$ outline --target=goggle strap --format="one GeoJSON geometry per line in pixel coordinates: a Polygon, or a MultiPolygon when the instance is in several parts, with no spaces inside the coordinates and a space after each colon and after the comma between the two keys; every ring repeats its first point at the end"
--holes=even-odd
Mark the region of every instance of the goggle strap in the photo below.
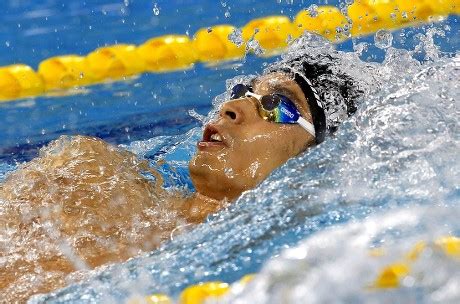
{"type": "Polygon", "coordinates": [[[304,117],[299,116],[297,123],[302,127],[314,137],[316,137],[314,125],[309,122],[303,118],[304,117]]]}
{"type": "Polygon", "coordinates": [[[311,81],[301,73],[295,69],[289,67],[286,71],[294,74],[295,80],[300,86],[306,98],[310,108],[310,112],[312,116],[313,120],[313,124],[315,128],[316,137],[316,141],[318,144],[324,141],[327,131],[326,114],[323,107],[319,97],[318,91],[311,85],[311,81]]]}

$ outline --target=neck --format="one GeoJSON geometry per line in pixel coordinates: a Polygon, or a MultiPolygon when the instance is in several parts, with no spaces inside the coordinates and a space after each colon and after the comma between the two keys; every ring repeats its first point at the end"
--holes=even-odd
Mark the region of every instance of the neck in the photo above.
{"type": "Polygon", "coordinates": [[[186,215],[188,221],[192,223],[201,223],[208,215],[216,212],[225,207],[229,203],[225,199],[220,201],[203,195],[199,193],[195,193],[186,203],[184,207],[186,215]]]}

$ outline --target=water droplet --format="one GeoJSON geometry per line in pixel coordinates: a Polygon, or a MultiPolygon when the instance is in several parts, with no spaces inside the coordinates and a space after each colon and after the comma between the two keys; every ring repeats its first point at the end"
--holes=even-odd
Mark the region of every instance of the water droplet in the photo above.
{"type": "Polygon", "coordinates": [[[228,11],[227,10],[224,14],[225,17],[228,18],[231,16],[230,12],[228,11]]]}
{"type": "Polygon", "coordinates": [[[129,0],[124,0],[124,4],[127,8],[128,7],[130,3],[129,4],[129,0]]]}
{"type": "Polygon", "coordinates": [[[233,169],[231,168],[225,168],[224,171],[225,175],[230,178],[233,178],[234,176],[233,169]]]}
{"type": "Polygon", "coordinates": [[[392,44],[393,38],[392,33],[386,30],[380,30],[378,31],[377,31],[374,37],[375,46],[381,49],[386,49],[390,47],[392,44]]]}
{"type": "Polygon", "coordinates": [[[358,56],[362,56],[363,52],[364,52],[368,50],[368,44],[364,42],[356,44],[353,44],[353,48],[355,52],[358,56]]]}
{"type": "Polygon", "coordinates": [[[201,124],[205,124],[206,122],[206,116],[202,115],[198,113],[193,109],[192,109],[188,111],[188,114],[192,117],[199,121],[201,124]]]}
{"type": "Polygon", "coordinates": [[[242,31],[238,29],[234,29],[228,36],[229,41],[230,41],[236,45],[236,46],[240,47],[244,42],[242,35],[242,31]]]}
{"type": "Polygon", "coordinates": [[[153,12],[155,16],[158,16],[160,14],[160,10],[157,4],[158,3],[154,3],[153,12]]]}
{"type": "Polygon", "coordinates": [[[305,10],[307,10],[311,17],[315,17],[318,16],[318,6],[314,4],[310,6],[305,10]]]}
{"type": "Polygon", "coordinates": [[[210,27],[208,27],[207,30],[208,33],[212,32],[212,28],[210,27]]]}
{"type": "Polygon", "coordinates": [[[9,41],[5,41],[5,45],[8,47],[10,47],[10,42],[9,41]]]}
{"type": "Polygon", "coordinates": [[[264,50],[262,48],[259,43],[254,37],[259,31],[259,29],[255,29],[254,35],[247,43],[246,47],[246,51],[250,51],[251,50],[253,51],[255,55],[260,56],[264,54],[264,50]]]}
{"type": "Polygon", "coordinates": [[[42,129],[41,132],[42,135],[45,135],[46,134],[46,130],[44,129],[42,129]]]}

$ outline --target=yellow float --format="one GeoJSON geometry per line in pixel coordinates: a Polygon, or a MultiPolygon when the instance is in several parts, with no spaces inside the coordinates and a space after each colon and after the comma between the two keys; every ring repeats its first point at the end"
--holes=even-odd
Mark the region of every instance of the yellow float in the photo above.
{"type": "Polygon", "coordinates": [[[29,66],[21,64],[9,65],[11,66],[0,67],[0,102],[12,99],[33,96],[40,94],[44,91],[44,84],[42,78],[29,66]]]}
{"type": "Polygon", "coordinates": [[[136,47],[135,45],[118,44],[120,45],[116,45],[99,48],[87,55],[86,60],[94,80],[111,79],[115,79],[140,73],[145,70],[145,65],[143,61],[138,58],[136,47]]]}
{"type": "Polygon", "coordinates": [[[246,24],[242,29],[242,34],[243,38],[246,42],[251,39],[258,41],[259,45],[269,54],[280,50],[286,47],[291,36],[291,39],[295,32],[294,27],[290,19],[285,16],[272,16],[268,17],[253,20],[246,24]]]}
{"type": "Polygon", "coordinates": [[[344,31],[345,27],[349,27],[348,21],[345,16],[341,13],[339,9],[333,6],[324,6],[317,9],[316,13],[312,15],[310,11],[306,10],[303,10],[297,14],[294,20],[294,24],[296,29],[296,37],[298,37],[306,31],[316,33],[325,37],[332,41],[341,41],[347,39],[348,35],[344,31]]]}
{"type": "Polygon", "coordinates": [[[449,14],[460,14],[460,0],[425,0],[425,3],[432,8],[433,12],[437,15],[443,16],[449,14]]]}
{"type": "Polygon", "coordinates": [[[175,70],[190,68],[197,59],[195,52],[193,48],[193,44],[190,40],[188,36],[182,35],[167,35],[165,36],[157,37],[149,40],[137,48],[137,52],[141,60],[145,61],[145,67],[147,71],[157,72],[175,70]]]}
{"type": "Polygon", "coordinates": [[[205,62],[212,62],[240,58],[244,56],[245,50],[244,45],[237,46],[237,45],[229,40],[229,36],[233,34],[238,29],[230,25],[218,25],[210,28],[203,28],[197,31],[193,40],[193,46],[196,52],[198,60],[205,62]]]}
{"type": "Polygon", "coordinates": [[[64,56],[53,57],[43,61],[39,64],[38,73],[44,80],[46,90],[62,89],[91,84],[93,81],[88,65],[86,63],[86,58],[81,56],[73,55],[66,55],[64,56]]]}
{"type": "Polygon", "coordinates": [[[217,298],[224,295],[229,289],[229,284],[222,282],[207,282],[205,283],[201,283],[197,285],[193,285],[186,288],[181,294],[179,300],[179,304],[200,304],[211,298],[217,298]]]}
{"type": "Polygon", "coordinates": [[[460,258],[460,238],[451,236],[446,236],[448,237],[443,237],[437,240],[435,243],[438,247],[442,249],[445,254],[449,256],[454,257],[460,258]]]}
{"type": "Polygon", "coordinates": [[[406,253],[404,258],[402,261],[391,264],[384,267],[379,271],[375,280],[369,287],[382,289],[391,288],[397,288],[401,286],[401,281],[410,274],[411,264],[418,259],[423,251],[429,247],[434,250],[439,250],[448,257],[453,258],[460,258],[460,238],[453,236],[445,236],[439,238],[432,243],[428,243],[424,241],[419,241],[406,253]]]}
{"type": "Polygon", "coordinates": [[[381,288],[396,288],[400,286],[401,281],[405,276],[409,274],[410,269],[408,265],[404,263],[397,263],[387,266],[382,269],[372,287],[381,288]]]}

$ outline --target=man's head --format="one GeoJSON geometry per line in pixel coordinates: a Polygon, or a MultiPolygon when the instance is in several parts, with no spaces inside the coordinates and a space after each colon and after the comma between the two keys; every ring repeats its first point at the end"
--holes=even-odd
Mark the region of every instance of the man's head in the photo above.
{"type": "MultiPolygon", "coordinates": [[[[314,143],[315,138],[297,124],[282,124],[266,121],[259,113],[260,103],[253,97],[244,97],[225,102],[220,108],[218,118],[206,126],[202,141],[198,143],[198,151],[191,161],[189,166],[193,183],[199,193],[217,199],[227,198],[232,199],[238,196],[244,191],[254,187],[268,176],[270,172],[314,143]]],[[[278,93],[288,97],[295,105],[304,118],[311,121],[308,105],[301,89],[289,75],[281,72],[275,72],[256,78],[252,83],[253,92],[260,95],[266,95],[278,93]]]]}
{"type": "Polygon", "coordinates": [[[332,84],[330,92],[325,91],[319,80],[326,74],[333,74],[329,70],[322,68],[316,63],[317,71],[297,65],[298,60],[285,62],[283,66],[268,71],[263,75],[254,79],[251,83],[251,89],[254,94],[244,95],[237,99],[230,100],[222,104],[217,118],[205,128],[202,141],[198,142],[198,150],[189,165],[192,180],[198,193],[219,200],[226,198],[231,200],[239,196],[242,192],[253,188],[268,176],[272,171],[311,146],[322,141],[325,134],[336,130],[337,117],[334,121],[327,115],[337,109],[341,110],[345,106],[345,116],[355,111],[354,103],[348,103],[348,90],[340,87],[337,92],[342,92],[346,95],[340,100],[336,98],[330,98],[331,103],[320,99],[331,95],[337,85],[332,84]],[[260,113],[261,103],[254,95],[265,96],[272,94],[278,94],[286,97],[294,104],[303,119],[314,126],[317,131],[315,137],[298,124],[278,123],[269,121],[260,113]],[[346,99],[347,103],[341,104],[340,101],[346,99]],[[347,113],[348,105],[352,106],[347,113]],[[310,75],[304,74],[311,71],[310,75]],[[320,139],[318,134],[322,134],[320,139]],[[312,86],[316,84],[317,88],[312,86]]]}

